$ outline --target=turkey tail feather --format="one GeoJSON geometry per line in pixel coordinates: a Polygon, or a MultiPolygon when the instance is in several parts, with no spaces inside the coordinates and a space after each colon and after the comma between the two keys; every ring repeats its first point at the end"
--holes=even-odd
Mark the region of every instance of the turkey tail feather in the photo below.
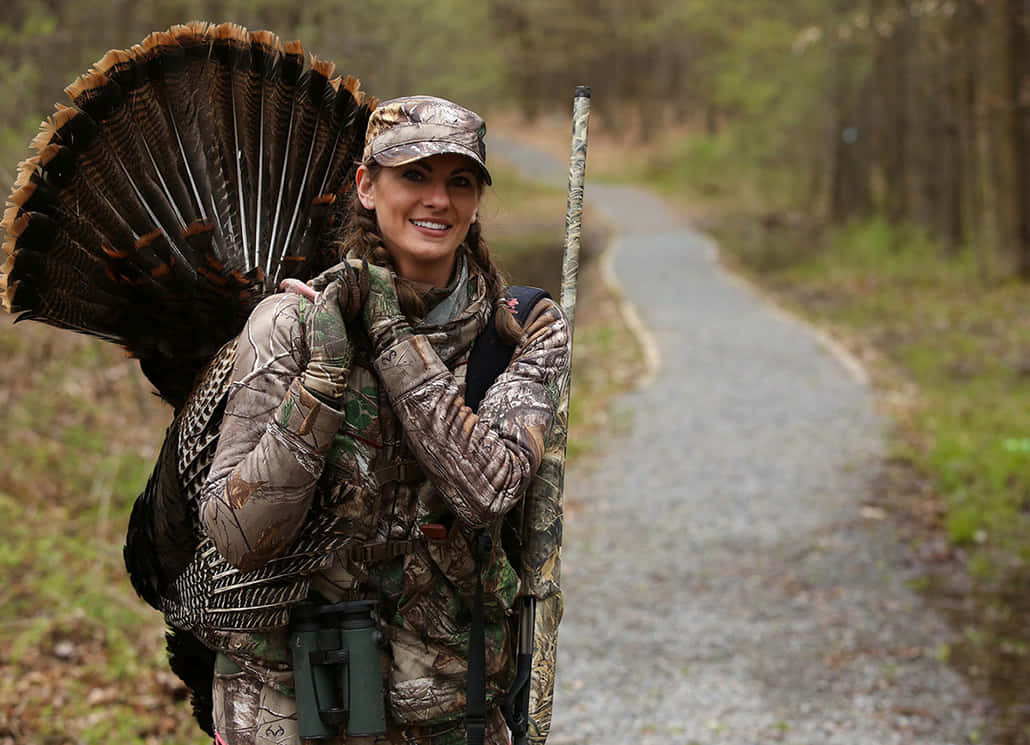
{"type": "Polygon", "coordinates": [[[312,277],[331,263],[326,228],[330,208],[350,187],[373,100],[365,98],[354,78],[333,78],[333,63],[311,57],[310,64],[299,42],[284,43],[269,31],[250,32],[238,25],[195,22],[153,33],[128,50],[111,50],[66,89],[73,105],[58,105],[30,143],[35,154],[22,163],[3,216],[5,262],[0,267],[0,302],[9,313],[112,340],[137,358],[164,398],[180,409],[204,365],[224,342],[239,332],[251,308],[285,276],[312,277]]]}

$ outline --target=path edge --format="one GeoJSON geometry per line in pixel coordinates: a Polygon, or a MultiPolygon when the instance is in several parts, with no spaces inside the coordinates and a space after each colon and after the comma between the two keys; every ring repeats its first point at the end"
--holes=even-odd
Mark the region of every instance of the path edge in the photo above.
{"type": "Polygon", "coordinates": [[[797,313],[786,308],[767,290],[754,280],[729,266],[723,258],[723,252],[717,241],[709,235],[691,227],[705,246],[706,258],[719,268],[728,279],[746,291],[765,306],[775,316],[800,327],[821,346],[828,355],[832,358],[850,375],[854,382],[864,387],[870,387],[871,377],[864,364],[846,346],[813,322],[797,313]]]}

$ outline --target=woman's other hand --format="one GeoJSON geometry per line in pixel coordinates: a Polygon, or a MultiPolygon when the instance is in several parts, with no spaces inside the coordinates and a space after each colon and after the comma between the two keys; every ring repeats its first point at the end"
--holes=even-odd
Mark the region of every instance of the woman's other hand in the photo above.
{"type": "MultiPolygon", "coordinates": [[[[338,281],[332,281],[314,297],[304,319],[306,335],[310,356],[307,366],[301,374],[301,383],[310,392],[329,406],[340,409],[353,356],[353,349],[347,333],[346,325],[341,306],[341,295],[348,292],[346,286],[338,281]]],[[[348,298],[343,297],[343,304],[348,304],[348,298]]],[[[306,292],[299,293],[306,296],[306,292]]]]}
{"type": "Polygon", "coordinates": [[[293,278],[289,278],[281,281],[279,287],[280,291],[300,295],[311,301],[315,300],[317,296],[317,290],[300,280],[293,278]]]}

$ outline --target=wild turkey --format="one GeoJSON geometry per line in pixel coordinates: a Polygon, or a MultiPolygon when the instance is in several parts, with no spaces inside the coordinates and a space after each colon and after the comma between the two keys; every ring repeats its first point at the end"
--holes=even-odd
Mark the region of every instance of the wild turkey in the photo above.
{"type": "MultiPolygon", "coordinates": [[[[335,262],[330,239],[359,156],[373,100],[365,98],[356,79],[333,77],[333,64],[312,57],[308,66],[299,42],[283,43],[271,32],[195,22],[152,34],[129,50],[112,50],[67,89],[73,106],[58,105],[31,144],[37,153],[22,163],[2,222],[7,258],[0,270],[0,302],[9,313],[116,342],[131,354],[175,413],[154,471],[131,516],[125,550],[126,565],[137,593],[159,610],[170,584],[192,560],[199,540],[192,506],[212,457],[234,350],[233,342],[254,305],[287,277],[311,278],[335,262]]],[[[168,640],[172,666],[192,690],[198,720],[209,733],[212,653],[187,632],[172,630],[168,640]]]]}

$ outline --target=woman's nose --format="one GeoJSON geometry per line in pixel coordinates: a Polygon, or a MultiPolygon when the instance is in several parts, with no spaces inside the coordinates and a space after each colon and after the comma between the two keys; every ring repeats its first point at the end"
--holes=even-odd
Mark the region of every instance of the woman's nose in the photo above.
{"type": "Polygon", "coordinates": [[[424,206],[437,208],[446,207],[449,203],[449,194],[446,181],[433,181],[427,184],[423,197],[424,206]]]}

